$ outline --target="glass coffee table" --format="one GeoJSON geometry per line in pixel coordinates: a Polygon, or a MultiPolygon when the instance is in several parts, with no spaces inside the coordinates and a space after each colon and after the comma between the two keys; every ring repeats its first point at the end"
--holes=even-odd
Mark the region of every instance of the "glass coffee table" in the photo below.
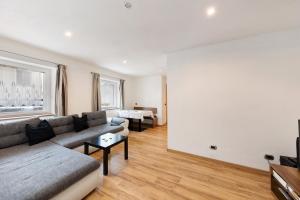
{"type": "Polygon", "coordinates": [[[106,176],[108,173],[108,156],[112,147],[124,142],[124,159],[127,160],[128,160],[128,138],[129,137],[118,134],[107,133],[92,139],[88,140],[84,142],[84,152],[87,156],[89,153],[89,146],[91,146],[103,150],[103,174],[106,176]]]}

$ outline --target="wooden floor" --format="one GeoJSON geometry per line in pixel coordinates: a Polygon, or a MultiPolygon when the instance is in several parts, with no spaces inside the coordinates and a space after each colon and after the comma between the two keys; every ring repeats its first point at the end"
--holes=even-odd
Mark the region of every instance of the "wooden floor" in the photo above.
{"type": "MultiPolygon", "coordinates": [[[[183,199],[200,200],[219,200],[223,199],[230,200],[273,200],[275,199],[270,190],[269,181],[269,177],[264,174],[234,167],[207,159],[167,151],[167,127],[160,127],[153,129],[149,129],[141,133],[131,132],[129,139],[129,160],[125,161],[123,155],[123,144],[115,147],[112,151],[109,163],[109,175],[103,178],[98,188],[85,198],[89,200],[101,199],[106,200],[113,199],[120,200],[133,200],[137,199],[148,200],[179,200],[183,199]]],[[[92,156],[98,160],[102,160],[102,152],[96,152],[92,156]]]]}

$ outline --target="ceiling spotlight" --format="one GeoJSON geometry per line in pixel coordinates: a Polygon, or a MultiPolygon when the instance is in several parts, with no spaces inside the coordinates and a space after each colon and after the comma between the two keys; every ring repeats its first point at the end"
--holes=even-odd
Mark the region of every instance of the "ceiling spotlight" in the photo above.
{"type": "Polygon", "coordinates": [[[129,9],[132,8],[132,4],[130,2],[126,1],[124,1],[124,4],[125,8],[129,9]]]}
{"type": "Polygon", "coordinates": [[[66,31],[64,34],[65,36],[69,38],[73,36],[71,35],[73,35],[71,31],[66,31]]]}
{"type": "Polygon", "coordinates": [[[206,10],[206,13],[208,17],[211,17],[215,15],[216,13],[216,8],[212,6],[210,8],[209,6],[206,10]]]}
{"type": "Polygon", "coordinates": [[[123,63],[126,64],[127,64],[127,60],[124,60],[123,63]]]}

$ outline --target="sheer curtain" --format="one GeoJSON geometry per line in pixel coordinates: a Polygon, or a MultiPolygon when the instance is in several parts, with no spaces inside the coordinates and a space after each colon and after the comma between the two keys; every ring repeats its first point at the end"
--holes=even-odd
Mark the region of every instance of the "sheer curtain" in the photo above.
{"type": "Polygon", "coordinates": [[[67,115],[68,111],[67,109],[68,107],[68,86],[66,70],[66,66],[62,65],[58,65],[57,74],[56,86],[55,93],[55,111],[56,115],[63,116],[67,115]]]}
{"type": "Polygon", "coordinates": [[[0,112],[11,112],[28,111],[43,110],[45,101],[44,96],[44,74],[41,72],[32,71],[27,69],[19,68],[0,64],[0,112]]]}
{"type": "Polygon", "coordinates": [[[101,109],[101,101],[100,84],[100,74],[96,73],[93,73],[92,71],[92,77],[93,75],[92,82],[92,110],[93,112],[98,111],[102,110],[101,109]]]}

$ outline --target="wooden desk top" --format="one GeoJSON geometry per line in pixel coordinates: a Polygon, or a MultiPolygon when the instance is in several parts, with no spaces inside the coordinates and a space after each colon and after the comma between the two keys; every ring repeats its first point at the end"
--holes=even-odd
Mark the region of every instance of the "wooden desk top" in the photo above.
{"type": "Polygon", "coordinates": [[[271,164],[270,166],[271,170],[273,169],[281,178],[285,180],[292,189],[299,195],[300,195],[300,169],[284,166],[275,164],[271,164]]]}

